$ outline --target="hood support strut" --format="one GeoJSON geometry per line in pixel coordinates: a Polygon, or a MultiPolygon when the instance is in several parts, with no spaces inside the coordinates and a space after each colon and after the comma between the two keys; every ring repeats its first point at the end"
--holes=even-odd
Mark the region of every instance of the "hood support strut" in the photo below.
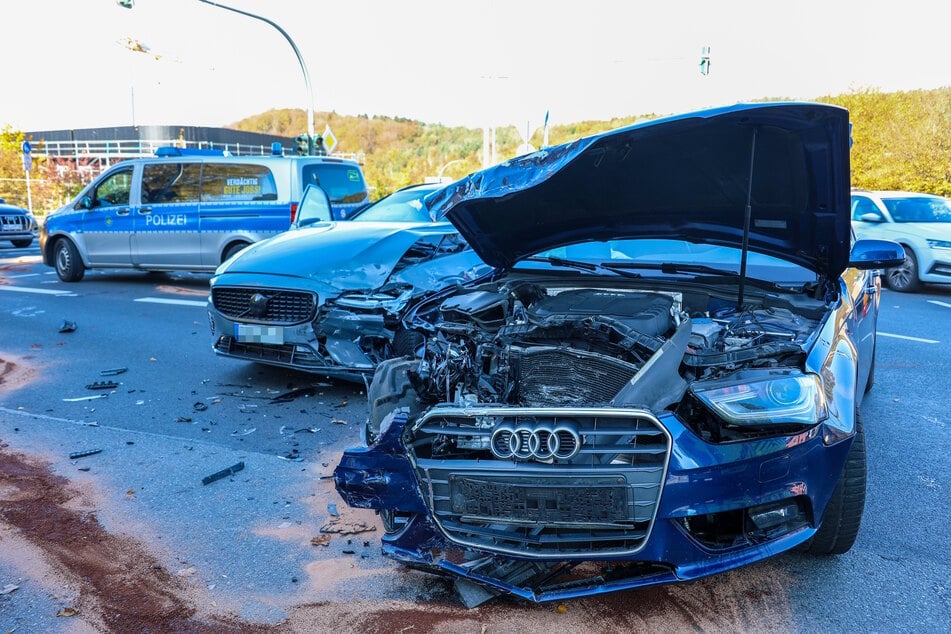
{"type": "Polygon", "coordinates": [[[744,301],[745,283],[746,277],[748,254],[751,219],[751,203],[753,183],[753,173],[755,158],[756,140],[758,127],[753,127],[752,132],[747,198],[744,215],[743,237],[742,241],[740,270],[737,305],[737,310],[742,312],[744,301]]]}

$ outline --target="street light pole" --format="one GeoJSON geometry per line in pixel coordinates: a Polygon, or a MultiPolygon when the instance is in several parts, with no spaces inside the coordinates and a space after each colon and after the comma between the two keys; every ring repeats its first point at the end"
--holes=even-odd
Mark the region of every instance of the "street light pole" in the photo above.
{"type": "Polygon", "coordinates": [[[448,162],[441,167],[438,173],[437,177],[440,183],[442,182],[443,174],[446,169],[451,165],[465,161],[462,159],[457,159],[448,162]]]}
{"type": "MultiPolygon", "coordinates": [[[[313,90],[308,70],[303,58],[296,44],[289,34],[279,25],[272,20],[256,14],[209,0],[197,0],[202,3],[223,9],[267,23],[274,28],[285,38],[292,48],[296,56],[303,74],[308,98],[307,105],[307,132],[309,140],[309,154],[314,155],[316,150],[314,140],[315,135],[314,122],[313,90]]],[[[119,5],[125,8],[132,8],[134,0],[117,0],[119,5]]]]}

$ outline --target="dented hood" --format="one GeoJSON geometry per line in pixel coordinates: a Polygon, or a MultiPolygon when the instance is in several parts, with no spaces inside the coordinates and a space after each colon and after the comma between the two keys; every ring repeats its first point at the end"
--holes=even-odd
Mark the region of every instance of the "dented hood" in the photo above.
{"type": "Polygon", "coordinates": [[[745,211],[750,202],[749,249],[796,263],[823,275],[838,276],[848,264],[850,241],[849,123],[847,110],[834,106],[803,102],[733,106],[650,121],[542,150],[475,173],[435,194],[428,202],[436,217],[447,217],[486,263],[505,267],[540,251],[583,241],[641,237],[675,239],[737,247],[743,244],[745,211]]]}
{"type": "Polygon", "coordinates": [[[307,278],[343,291],[373,290],[383,286],[408,250],[420,240],[438,241],[444,236],[457,233],[450,223],[419,223],[363,222],[350,221],[337,223],[321,223],[304,229],[285,232],[267,240],[253,244],[218,269],[217,274],[265,274],[307,278]]]}

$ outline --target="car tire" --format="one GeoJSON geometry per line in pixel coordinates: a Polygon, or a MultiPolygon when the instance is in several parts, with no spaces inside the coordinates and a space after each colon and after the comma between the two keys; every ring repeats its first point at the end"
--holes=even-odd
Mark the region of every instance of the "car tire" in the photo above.
{"type": "Polygon", "coordinates": [[[30,246],[33,242],[33,238],[29,238],[31,239],[11,240],[13,246],[19,248],[25,248],[30,246]]]}
{"type": "Polygon", "coordinates": [[[224,250],[221,262],[224,262],[228,260],[234,255],[249,245],[249,243],[245,242],[237,242],[230,245],[224,250]]]}
{"type": "Polygon", "coordinates": [[[377,367],[367,393],[371,413],[367,422],[367,441],[371,443],[379,437],[382,421],[395,410],[406,408],[410,415],[418,414],[421,410],[421,405],[416,391],[409,377],[409,373],[417,370],[420,362],[418,359],[396,358],[382,362],[377,367]]]}
{"type": "Polygon", "coordinates": [[[855,418],[856,430],[852,446],[848,454],[842,475],[827,505],[818,531],[805,546],[805,552],[818,555],[836,555],[845,553],[851,548],[858,534],[865,505],[867,472],[865,436],[860,414],[856,411],[855,418]]]}
{"type": "Polygon", "coordinates": [[[400,328],[394,335],[392,346],[393,357],[416,357],[418,349],[422,346],[425,341],[425,337],[416,331],[400,328]]]}
{"type": "Polygon", "coordinates": [[[58,276],[63,282],[79,282],[83,277],[85,272],[85,268],[78,251],[75,245],[69,239],[61,238],[55,244],[53,250],[53,257],[55,269],[58,276]]]}
{"type": "Polygon", "coordinates": [[[917,260],[913,252],[907,245],[903,245],[905,252],[905,258],[903,264],[892,268],[886,269],[884,279],[887,286],[891,289],[900,292],[914,292],[920,289],[921,284],[918,275],[918,265],[917,260]]]}

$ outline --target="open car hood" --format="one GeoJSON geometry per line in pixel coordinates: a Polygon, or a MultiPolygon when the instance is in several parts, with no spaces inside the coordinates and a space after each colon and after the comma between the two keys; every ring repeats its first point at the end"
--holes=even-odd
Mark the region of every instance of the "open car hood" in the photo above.
{"type": "Polygon", "coordinates": [[[523,258],[551,248],[584,241],[629,238],[661,238],[742,247],[746,206],[750,200],[749,249],[790,261],[826,276],[838,276],[848,264],[850,241],[849,113],[840,107],[808,103],[775,103],[733,106],[649,121],[536,152],[472,174],[427,199],[436,217],[447,217],[486,263],[505,268],[523,258]]]}

